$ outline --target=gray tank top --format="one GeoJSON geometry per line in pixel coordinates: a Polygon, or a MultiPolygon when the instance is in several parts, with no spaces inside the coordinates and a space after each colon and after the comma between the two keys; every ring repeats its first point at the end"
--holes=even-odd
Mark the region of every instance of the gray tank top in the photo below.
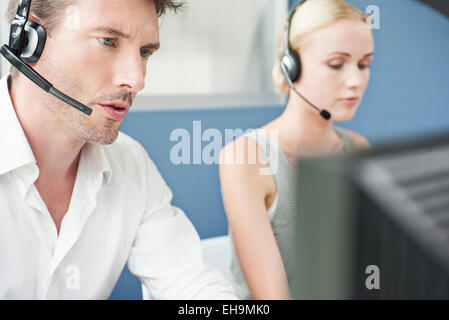
{"type": "MultiPolygon", "coordinates": [[[[252,139],[257,142],[259,147],[264,153],[270,169],[273,174],[277,189],[276,199],[268,211],[270,218],[272,228],[285,268],[289,285],[291,285],[292,276],[294,267],[295,229],[296,201],[298,189],[298,183],[295,173],[286,156],[276,143],[270,139],[265,135],[264,130],[259,129],[247,132],[244,136],[252,139]],[[275,165],[270,159],[277,159],[277,164],[275,165]]],[[[230,232],[229,232],[231,243],[231,279],[235,292],[240,299],[250,300],[252,298],[248,288],[238,260],[230,232]]],[[[343,128],[333,127],[343,140],[344,144],[344,152],[350,152],[356,149],[355,145],[348,133],[343,128]]]]}

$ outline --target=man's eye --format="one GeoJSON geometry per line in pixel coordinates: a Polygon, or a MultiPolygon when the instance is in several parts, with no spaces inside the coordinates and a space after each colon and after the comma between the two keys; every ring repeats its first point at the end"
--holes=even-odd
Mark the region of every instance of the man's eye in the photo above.
{"type": "Polygon", "coordinates": [[[141,49],[140,52],[142,57],[147,58],[151,55],[151,51],[147,49],[141,49]]]}
{"type": "Polygon", "coordinates": [[[112,38],[99,38],[99,41],[103,43],[104,45],[108,46],[112,46],[114,43],[114,39],[112,38]]]}

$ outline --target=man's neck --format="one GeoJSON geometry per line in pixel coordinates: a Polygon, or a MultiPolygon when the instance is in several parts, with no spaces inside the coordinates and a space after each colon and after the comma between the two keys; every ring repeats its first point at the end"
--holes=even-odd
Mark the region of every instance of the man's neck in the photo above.
{"type": "Polygon", "coordinates": [[[19,121],[31,147],[39,169],[39,177],[34,183],[54,222],[58,234],[63,219],[68,210],[75,183],[81,151],[84,144],[76,139],[67,132],[51,113],[48,107],[42,104],[42,96],[46,93],[26,79],[20,77],[10,82],[9,90],[12,102],[19,121]]]}

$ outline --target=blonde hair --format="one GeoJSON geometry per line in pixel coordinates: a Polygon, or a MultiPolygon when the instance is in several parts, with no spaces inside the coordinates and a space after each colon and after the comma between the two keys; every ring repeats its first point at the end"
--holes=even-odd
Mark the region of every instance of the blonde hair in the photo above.
{"type": "MultiPolygon", "coordinates": [[[[344,19],[360,20],[365,23],[370,20],[364,13],[352,5],[342,0],[307,0],[298,7],[292,19],[290,28],[289,41],[291,49],[299,53],[304,44],[304,38],[314,32],[324,28],[339,20],[344,19]]],[[[272,76],[274,83],[279,90],[285,94],[289,94],[289,86],[280,68],[280,61],[285,52],[284,45],[284,35],[286,22],[285,21],[278,36],[277,53],[277,59],[272,72],[272,76]]]]}

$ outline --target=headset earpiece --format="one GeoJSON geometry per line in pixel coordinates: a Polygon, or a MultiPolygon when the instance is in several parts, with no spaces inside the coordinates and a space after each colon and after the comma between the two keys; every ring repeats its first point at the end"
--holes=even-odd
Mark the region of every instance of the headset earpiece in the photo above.
{"type": "Polygon", "coordinates": [[[44,28],[36,22],[28,20],[25,26],[26,36],[25,41],[25,45],[20,56],[26,63],[34,63],[38,61],[41,56],[44,49],[45,44],[46,40],[46,32],[44,28]]]}
{"type": "Polygon", "coordinates": [[[288,77],[291,82],[295,82],[296,81],[300,78],[301,72],[301,63],[300,58],[296,51],[291,51],[289,50],[288,54],[284,54],[284,55],[281,60],[281,62],[285,67],[288,77]]]}
{"type": "Polygon", "coordinates": [[[92,109],[67,95],[57,89],[28,64],[35,62],[41,57],[46,40],[46,33],[43,27],[35,22],[28,20],[31,4],[31,0],[19,0],[17,13],[11,24],[10,31],[9,43],[5,44],[0,47],[0,54],[4,56],[15,68],[30,80],[45,91],[51,94],[57,98],[87,115],[91,115],[92,109]]]}

